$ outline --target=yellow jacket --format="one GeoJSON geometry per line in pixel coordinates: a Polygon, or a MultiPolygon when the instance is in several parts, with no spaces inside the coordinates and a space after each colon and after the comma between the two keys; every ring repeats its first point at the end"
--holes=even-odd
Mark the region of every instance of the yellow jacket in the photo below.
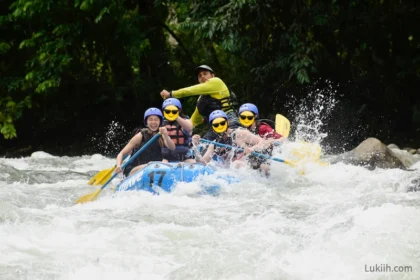
{"type": "MultiPolygon", "coordinates": [[[[172,91],[172,97],[176,98],[180,98],[193,96],[200,95],[210,95],[211,97],[219,100],[225,98],[229,98],[230,94],[229,90],[226,85],[221,79],[217,77],[213,77],[208,80],[204,83],[199,84],[177,90],[172,91]]],[[[197,107],[196,107],[194,112],[191,117],[192,122],[194,127],[202,123],[203,116],[199,114],[197,107]]],[[[224,103],[228,104],[226,100],[224,103]]]]}

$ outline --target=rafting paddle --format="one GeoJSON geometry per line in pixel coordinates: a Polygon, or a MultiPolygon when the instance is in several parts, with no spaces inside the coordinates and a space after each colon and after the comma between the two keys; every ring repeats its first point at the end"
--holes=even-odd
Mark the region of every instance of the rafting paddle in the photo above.
{"type": "MultiPolygon", "coordinates": [[[[325,166],[329,164],[322,162],[318,162],[321,155],[322,150],[319,144],[312,143],[301,141],[303,142],[293,143],[294,146],[296,146],[292,151],[293,155],[299,158],[299,162],[315,162],[318,164],[325,166]]],[[[287,118],[280,114],[277,114],[276,117],[275,128],[276,132],[287,138],[289,134],[290,130],[290,122],[287,118]]]]}
{"type": "Polygon", "coordinates": [[[99,172],[93,177],[89,180],[88,184],[91,185],[100,185],[107,181],[109,179],[116,168],[116,166],[115,164],[112,168],[103,170],[99,172]]]}
{"type": "MultiPolygon", "coordinates": [[[[108,181],[100,188],[96,191],[92,193],[90,193],[79,198],[76,202],[77,203],[86,203],[95,200],[103,189],[116,177],[118,173],[114,173],[108,181]]],[[[151,144],[157,139],[161,136],[160,132],[153,137],[140,149],[125,163],[123,164],[122,169],[123,169],[127,166],[138,156],[151,144]]]]}
{"type": "MultiPolygon", "coordinates": [[[[263,154],[255,152],[252,152],[251,154],[258,157],[262,158],[269,159],[287,164],[291,165],[292,166],[296,166],[296,164],[294,162],[287,160],[276,158],[263,154]]],[[[236,149],[239,151],[243,151],[243,149],[241,148],[236,148],[229,145],[224,144],[207,140],[205,139],[200,139],[200,141],[206,143],[213,144],[220,147],[224,147],[230,149],[236,149]]]]}
{"type": "Polygon", "coordinates": [[[280,114],[278,114],[276,115],[275,126],[275,131],[280,134],[284,137],[287,138],[289,135],[291,126],[290,125],[290,121],[285,117],[280,114]]]}
{"type": "MultiPolygon", "coordinates": [[[[102,185],[109,179],[116,168],[116,166],[115,164],[112,168],[103,170],[99,172],[93,177],[89,180],[88,184],[91,185],[95,186],[98,185],[102,185]]],[[[124,160],[127,159],[127,154],[124,158],[124,160]]]]}

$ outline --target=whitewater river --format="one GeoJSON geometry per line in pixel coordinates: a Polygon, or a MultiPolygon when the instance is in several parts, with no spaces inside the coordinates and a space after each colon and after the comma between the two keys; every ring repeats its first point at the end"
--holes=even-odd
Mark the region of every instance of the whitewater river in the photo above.
{"type": "Polygon", "coordinates": [[[367,170],[363,168],[341,164],[326,167],[311,165],[305,167],[303,176],[298,169],[281,163],[274,162],[272,176],[268,179],[248,169],[237,171],[243,182],[229,185],[225,183],[219,196],[197,196],[198,183],[180,184],[174,193],[159,196],[143,192],[128,192],[114,195],[112,189],[120,179],[105,189],[97,201],[82,205],[74,205],[77,198],[96,189],[86,183],[99,170],[112,167],[115,161],[100,155],[89,155],[78,157],[58,157],[37,151],[30,157],[15,159],[0,158],[0,279],[249,279],[420,279],[420,192],[406,192],[407,184],[420,174],[420,164],[415,165],[416,171],[388,170],[367,170]],[[402,272],[389,271],[396,269],[402,272]]]}

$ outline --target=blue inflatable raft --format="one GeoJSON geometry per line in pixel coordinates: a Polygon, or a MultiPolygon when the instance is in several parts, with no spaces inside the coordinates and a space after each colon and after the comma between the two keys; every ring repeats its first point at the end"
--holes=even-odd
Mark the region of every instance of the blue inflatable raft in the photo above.
{"type": "MultiPolygon", "coordinates": [[[[210,175],[215,173],[216,171],[212,168],[199,163],[165,163],[155,161],[157,162],[151,162],[142,169],[125,179],[117,186],[116,191],[127,191],[138,190],[148,191],[154,193],[158,193],[162,190],[167,192],[171,192],[178,182],[193,182],[200,176],[210,175]]],[[[220,184],[211,183],[213,184],[201,184],[202,192],[203,193],[215,195],[220,191],[220,184]]],[[[224,177],[218,177],[217,181],[221,180],[226,183],[238,182],[239,180],[235,177],[228,176],[224,177]]]]}

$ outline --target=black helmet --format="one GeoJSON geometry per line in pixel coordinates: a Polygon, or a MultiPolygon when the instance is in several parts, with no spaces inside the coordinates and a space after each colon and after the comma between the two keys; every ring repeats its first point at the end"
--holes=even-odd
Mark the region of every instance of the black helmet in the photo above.
{"type": "Polygon", "coordinates": [[[204,70],[207,71],[212,72],[210,73],[214,74],[214,72],[211,67],[210,67],[207,65],[201,65],[195,68],[195,76],[197,76],[199,72],[204,70]]]}

